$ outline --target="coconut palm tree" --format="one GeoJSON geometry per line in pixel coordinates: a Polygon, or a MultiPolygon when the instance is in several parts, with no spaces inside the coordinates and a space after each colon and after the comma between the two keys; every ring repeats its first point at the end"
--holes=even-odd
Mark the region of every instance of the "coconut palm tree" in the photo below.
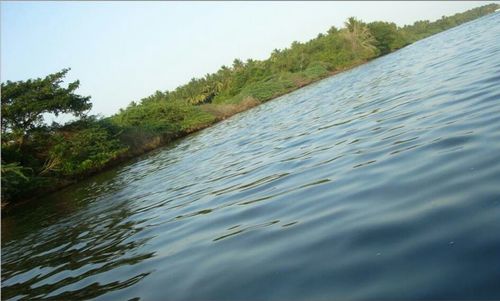
{"type": "Polygon", "coordinates": [[[374,55],[376,48],[374,44],[376,41],[372,35],[368,27],[362,22],[358,20],[354,17],[351,17],[344,23],[346,28],[342,31],[343,37],[348,41],[355,56],[359,58],[360,53],[363,57],[368,56],[368,57],[374,55]]]}

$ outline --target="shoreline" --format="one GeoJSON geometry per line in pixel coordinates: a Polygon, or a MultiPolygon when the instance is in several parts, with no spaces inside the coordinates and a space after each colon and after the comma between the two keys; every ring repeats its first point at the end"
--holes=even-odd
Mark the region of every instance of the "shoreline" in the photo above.
{"type": "MultiPolygon", "coordinates": [[[[42,195],[42,197],[48,196],[94,176],[127,163],[139,157],[157,149],[164,147],[183,138],[219,123],[233,116],[273,100],[296,91],[300,89],[326,79],[358,67],[386,55],[384,54],[339,70],[329,72],[324,76],[298,86],[284,93],[274,96],[266,101],[260,102],[256,105],[233,113],[227,116],[220,118],[216,118],[214,122],[204,125],[192,130],[183,132],[171,137],[159,137],[159,141],[139,151],[126,153],[108,162],[104,167],[89,172],[76,178],[62,182],[56,183],[49,188],[42,190],[36,192],[36,196],[29,197],[7,202],[2,201],[0,207],[2,216],[8,215],[10,211],[16,208],[24,206],[34,201],[42,195]]],[[[398,50],[391,52],[392,53],[397,52],[398,50]]]]}
{"type": "MultiPolygon", "coordinates": [[[[24,185],[12,184],[16,190],[9,198],[0,200],[1,215],[8,215],[12,209],[31,203],[41,196],[47,197],[56,192],[118,166],[125,164],[138,157],[209,127],[237,114],[330,77],[355,68],[402,49],[417,42],[447,30],[494,13],[493,8],[497,9],[499,5],[489,4],[431,22],[427,21],[427,26],[423,29],[417,26],[417,22],[404,28],[392,28],[392,34],[402,40],[397,42],[384,40],[377,22],[370,23],[365,26],[375,26],[375,42],[379,41],[383,47],[372,45],[377,51],[373,56],[362,55],[351,49],[352,55],[329,67],[320,59],[316,58],[315,62],[320,65],[305,69],[301,67],[299,71],[288,68],[286,72],[272,70],[273,62],[263,61],[270,63],[264,67],[269,68],[272,75],[266,79],[258,76],[247,85],[245,93],[240,89],[238,94],[225,94],[214,103],[213,94],[209,101],[205,102],[206,95],[202,94],[205,100],[200,101],[184,97],[182,91],[169,97],[159,91],[146,99],[153,100],[159,98],[179,102],[167,108],[142,105],[139,109],[135,109],[136,103],[131,110],[132,121],[120,115],[117,123],[125,129],[132,129],[123,136],[116,138],[120,133],[113,133],[113,143],[121,144],[112,153],[106,153],[103,162],[87,160],[90,165],[81,167],[81,158],[69,164],[78,164],[79,169],[69,168],[69,176],[57,175],[42,177],[38,175],[30,176],[35,182],[24,185]],[[175,128],[169,129],[158,128],[157,131],[149,131],[147,127],[134,129],[138,122],[132,118],[146,119],[151,118],[159,111],[172,110],[172,108],[184,110],[173,114],[178,114],[181,120],[170,120],[171,116],[166,118],[162,125],[169,125],[170,121],[175,128]],[[197,106],[196,109],[184,105],[197,106]]],[[[319,35],[308,42],[326,43],[327,36],[319,35]]],[[[328,35],[342,38],[342,31],[336,30],[328,35]]],[[[145,122],[155,130],[158,124],[145,122]]],[[[326,52],[320,49],[316,52],[320,54],[326,52]]],[[[195,81],[190,87],[200,83],[195,81]]],[[[67,69],[58,75],[64,75],[67,69]]],[[[180,87],[186,88],[190,83],[180,87]]],[[[348,22],[359,22],[353,19],[348,22]]],[[[110,132],[103,130],[109,136],[110,132]]]]}

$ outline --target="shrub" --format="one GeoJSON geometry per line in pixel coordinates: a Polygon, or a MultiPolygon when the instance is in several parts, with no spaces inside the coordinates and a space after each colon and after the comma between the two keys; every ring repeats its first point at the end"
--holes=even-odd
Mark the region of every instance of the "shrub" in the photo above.
{"type": "Polygon", "coordinates": [[[117,138],[114,137],[105,129],[96,125],[93,127],[81,129],[75,132],[59,132],[54,135],[55,144],[50,151],[50,156],[41,174],[54,173],[65,176],[72,176],[84,174],[104,167],[109,161],[114,159],[127,150],[120,142],[117,138]]]}
{"type": "Polygon", "coordinates": [[[200,108],[204,111],[212,115],[219,120],[227,118],[237,113],[244,111],[257,105],[261,102],[251,97],[247,97],[238,103],[230,104],[232,103],[222,104],[209,104],[201,105],[200,108]]]}

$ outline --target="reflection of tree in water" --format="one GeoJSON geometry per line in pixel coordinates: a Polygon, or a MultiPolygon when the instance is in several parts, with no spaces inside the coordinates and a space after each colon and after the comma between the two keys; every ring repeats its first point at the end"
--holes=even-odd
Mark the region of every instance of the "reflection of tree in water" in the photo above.
{"type": "Polygon", "coordinates": [[[126,207],[126,202],[105,212],[94,212],[92,216],[84,217],[75,222],[56,225],[45,229],[18,242],[5,246],[2,251],[2,300],[20,296],[27,300],[46,298],[72,300],[93,298],[114,290],[118,290],[135,284],[152,271],[135,274],[127,274],[123,272],[105,273],[127,265],[134,265],[144,260],[155,256],[153,252],[141,254],[140,250],[152,237],[134,239],[134,235],[138,234],[145,228],[139,225],[140,221],[125,221],[132,214],[126,207]],[[82,280],[92,282],[84,287],[73,290],[82,280]],[[102,285],[103,279],[112,281],[102,285]],[[73,285],[65,289],[69,285],[73,285]]]}
{"type": "Polygon", "coordinates": [[[104,172],[59,191],[55,194],[51,194],[41,197],[40,199],[18,204],[6,212],[2,209],[2,247],[11,240],[22,240],[26,236],[34,232],[40,231],[41,228],[59,223],[66,218],[87,208],[107,195],[112,195],[127,185],[125,176],[120,176],[118,169],[112,169],[104,172]]]}

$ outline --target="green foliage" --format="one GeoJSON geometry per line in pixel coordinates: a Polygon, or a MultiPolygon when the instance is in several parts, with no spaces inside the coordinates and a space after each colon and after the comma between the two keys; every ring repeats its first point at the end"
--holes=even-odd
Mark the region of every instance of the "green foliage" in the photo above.
{"type": "Polygon", "coordinates": [[[321,78],[322,78],[327,75],[328,75],[328,64],[323,62],[314,62],[310,64],[309,65],[304,71],[300,73],[301,76],[309,80],[315,80],[321,78]]]}
{"type": "Polygon", "coordinates": [[[29,181],[29,179],[25,174],[25,170],[27,169],[21,166],[20,166],[18,162],[8,164],[4,164],[2,161],[1,171],[2,179],[3,180],[7,178],[13,178],[17,180],[25,181],[29,181]]]}
{"type": "Polygon", "coordinates": [[[84,97],[73,93],[79,86],[79,81],[69,83],[67,89],[60,86],[65,75],[70,69],[64,69],[60,72],[51,74],[43,78],[32,80],[13,82],[9,81],[1,84],[1,91],[2,134],[7,134],[6,137],[13,139],[21,139],[21,144],[25,137],[35,130],[44,126],[43,123],[43,113],[51,113],[57,115],[61,113],[70,113],[79,116],[91,108],[90,97],[84,97]]]}
{"type": "Polygon", "coordinates": [[[190,132],[197,129],[202,128],[214,122],[215,118],[214,116],[205,112],[198,108],[194,108],[196,109],[189,111],[189,114],[186,114],[184,119],[180,122],[181,130],[185,132],[190,132]]]}
{"type": "Polygon", "coordinates": [[[452,16],[446,17],[444,16],[440,19],[434,22],[424,21],[417,21],[412,25],[405,26],[401,29],[408,42],[411,43],[450,28],[475,19],[493,12],[500,7],[498,4],[494,3],[475,8],[462,13],[458,13],[452,16]]]}
{"type": "Polygon", "coordinates": [[[58,185],[63,182],[97,171],[122,158],[133,156],[154,148],[174,138],[206,126],[214,122],[325,77],[335,71],[343,70],[381,55],[389,53],[417,40],[490,13],[500,6],[491,4],[449,17],[444,17],[434,22],[420,21],[399,29],[394,23],[380,22],[365,23],[355,18],[348,18],[343,29],[331,27],[326,34],[320,34],[305,43],[293,42],[289,48],[274,50],[267,60],[243,60],[235,59],[230,67],[223,66],[216,72],[191,81],[171,91],[157,91],[152,95],[131,104],[112,117],[101,119],[94,116],[86,117],[84,113],[91,108],[90,98],[75,94],[79,81],[71,82],[66,88],[60,87],[69,68],[41,79],[1,83],[2,143],[2,200],[15,200],[58,185]],[[42,121],[45,113],[56,114],[71,113],[80,119],[64,125],[53,124],[49,126],[42,121]]]}
{"type": "Polygon", "coordinates": [[[112,117],[112,122],[121,127],[127,128],[130,127],[139,127],[147,130],[165,134],[173,134],[180,131],[184,131],[201,126],[214,121],[214,117],[204,112],[198,108],[182,101],[163,101],[157,100],[146,102],[140,105],[132,104],[127,109],[112,117]]]}
{"type": "Polygon", "coordinates": [[[258,82],[250,84],[244,88],[242,92],[243,98],[248,96],[256,99],[262,102],[283,94],[295,87],[291,79],[289,74],[285,73],[265,81],[258,82]]]}
{"type": "Polygon", "coordinates": [[[381,22],[374,22],[367,24],[357,19],[352,17],[347,20],[344,28],[330,28],[326,34],[321,34],[305,43],[293,42],[289,48],[273,50],[268,59],[264,60],[248,60],[244,62],[236,58],[230,67],[224,66],[214,73],[208,74],[201,78],[194,78],[188,83],[179,87],[172,91],[158,91],[153,95],[143,99],[138,105],[156,101],[166,102],[181,101],[194,105],[199,105],[207,103],[236,103],[242,100],[246,96],[253,96],[262,101],[273,95],[279,95],[289,88],[284,88],[287,84],[281,82],[283,75],[294,75],[289,77],[299,87],[311,79],[315,80],[329,74],[318,69],[305,71],[314,63],[320,62],[329,71],[341,70],[403,47],[408,44],[422,38],[494,11],[497,5],[493,4],[474,9],[451,17],[444,17],[436,22],[420,21],[411,26],[399,28],[393,23],[381,22]],[[314,75],[310,72],[315,72],[322,75],[314,75]],[[256,85],[265,85],[258,89],[256,85]]]}
{"type": "Polygon", "coordinates": [[[284,72],[273,76],[269,76],[263,80],[247,84],[237,95],[227,99],[217,99],[214,103],[227,104],[237,104],[247,98],[251,98],[263,102],[267,101],[275,97],[282,95],[295,89],[298,87],[324,77],[329,73],[327,68],[328,64],[321,62],[313,62],[304,70],[296,73],[284,72]]]}
{"type": "Polygon", "coordinates": [[[1,170],[1,180],[2,190],[1,195],[2,199],[10,197],[16,193],[20,190],[23,184],[29,183],[29,177],[26,175],[29,171],[29,169],[23,167],[17,162],[5,164],[2,159],[1,170]]]}
{"type": "Polygon", "coordinates": [[[91,127],[79,129],[75,131],[59,131],[53,136],[54,144],[50,151],[50,155],[41,174],[52,173],[63,176],[73,176],[83,174],[94,170],[103,168],[110,161],[116,158],[128,149],[122,146],[119,140],[115,137],[111,136],[109,131],[102,127],[98,123],[94,123],[91,127]]]}
{"type": "Polygon", "coordinates": [[[364,60],[373,57],[377,54],[376,48],[374,45],[376,41],[366,24],[359,20],[351,16],[345,23],[346,28],[341,31],[341,34],[345,40],[347,45],[350,49],[355,59],[360,60],[358,59],[364,60]]]}
{"type": "Polygon", "coordinates": [[[376,22],[372,22],[367,25],[375,40],[374,46],[377,47],[381,54],[383,55],[405,46],[407,43],[402,32],[398,28],[395,23],[391,23],[378,21],[376,22]]]}
{"type": "Polygon", "coordinates": [[[29,167],[25,167],[19,164],[19,162],[5,163],[2,159],[1,176],[1,194],[2,202],[7,202],[13,199],[29,196],[39,189],[43,189],[54,183],[54,179],[41,177],[35,175],[33,169],[29,167]]]}
{"type": "Polygon", "coordinates": [[[251,83],[244,87],[241,92],[234,96],[228,99],[218,99],[215,103],[222,104],[237,104],[246,98],[250,97],[261,102],[266,101],[272,98],[283,94],[295,88],[294,84],[289,73],[283,73],[278,76],[274,76],[264,80],[257,82],[251,83]]]}

